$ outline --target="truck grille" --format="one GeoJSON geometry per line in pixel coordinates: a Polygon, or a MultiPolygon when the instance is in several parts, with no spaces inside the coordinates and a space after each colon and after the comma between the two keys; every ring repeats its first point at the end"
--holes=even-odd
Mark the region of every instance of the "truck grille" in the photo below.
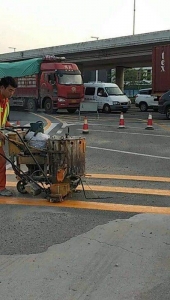
{"type": "Polygon", "coordinates": [[[67,96],[68,99],[80,99],[80,93],[68,93],[67,96]]]}
{"type": "Polygon", "coordinates": [[[128,103],[126,102],[122,103],[120,104],[122,105],[128,105],[128,103]]]}

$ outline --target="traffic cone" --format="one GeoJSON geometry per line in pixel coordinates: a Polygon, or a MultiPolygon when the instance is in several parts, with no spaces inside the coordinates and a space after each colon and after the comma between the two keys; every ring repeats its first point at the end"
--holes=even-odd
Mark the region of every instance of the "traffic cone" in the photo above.
{"type": "Polygon", "coordinates": [[[88,125],[87,118],[86,116],[84,119],[84,121],[82,133],[86,134],[89,133],[88,125]]]}
{"type": "Polygon", "coordinates": [[[119,124],[119,128],[125,128],[124,119],[123,112],[121,112],[120,117],[119,124]]]}
{"type": "Polygon", "coordinates": [[[152,114],[149,114],[148,118],[147,127],[145,129],[151,130],[155,129],[153,127],[152,118],[152,114]]]}

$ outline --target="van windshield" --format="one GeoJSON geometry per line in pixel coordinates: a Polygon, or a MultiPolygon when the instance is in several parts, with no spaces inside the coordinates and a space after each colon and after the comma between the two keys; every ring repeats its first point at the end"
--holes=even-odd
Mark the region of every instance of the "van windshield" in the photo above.
{"type": "Polygon", "coordinates": [[[124,95],[122,91],[121,91],[119,87],[105,87],[105,89],[109,96],[110,95],[124,95]]]}

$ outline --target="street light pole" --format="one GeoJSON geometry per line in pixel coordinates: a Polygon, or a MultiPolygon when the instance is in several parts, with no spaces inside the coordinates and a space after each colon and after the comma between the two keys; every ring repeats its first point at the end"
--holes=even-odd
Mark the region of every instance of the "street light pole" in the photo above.
{"type": "MultiPolygon", "coordinates": [[[[96,74],[95,78],[96,76],[95,81],[98,82],[98,70],[96,70],[96,74]]],[[[97,40],[100,38],[96,36],[91,36],[91,38],[93,38],[97,40]]]]}
{"type": "Polygon", "coordinates": [[[133,20],[133,36],[135,33],[135,19],[136,5],[136,0],[134,0],[134,7],[133,20]]]}
{"type": "Polygon", "coordinates": [[[14,47],[8,47],[9,49],[13,49],[15,53],[16,48],[14,47]]]}

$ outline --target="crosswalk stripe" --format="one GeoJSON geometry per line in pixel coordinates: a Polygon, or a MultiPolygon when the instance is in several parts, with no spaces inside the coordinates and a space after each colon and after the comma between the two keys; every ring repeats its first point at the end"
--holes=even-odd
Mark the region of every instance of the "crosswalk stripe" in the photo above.
{"type": "Polygon", "coordinates": [[[157,207],[149,206],[133,205],[129,205],[110,203],[88,202],[80,201],[66,200],[60,203],[51,203],[44,199],[37,199],[31,200],[33,199],[20,198],[16,198],[14,197],[10,198],[4,197],[0,197],[0,205],[6,204],[7,205],[16,205],[37,206],[42,206],[69,208],[83,209],[96,210],[117,211],[121,212],[142,213],[166,214],[170,215],[170,208],[168,207],[157,207]]]}

